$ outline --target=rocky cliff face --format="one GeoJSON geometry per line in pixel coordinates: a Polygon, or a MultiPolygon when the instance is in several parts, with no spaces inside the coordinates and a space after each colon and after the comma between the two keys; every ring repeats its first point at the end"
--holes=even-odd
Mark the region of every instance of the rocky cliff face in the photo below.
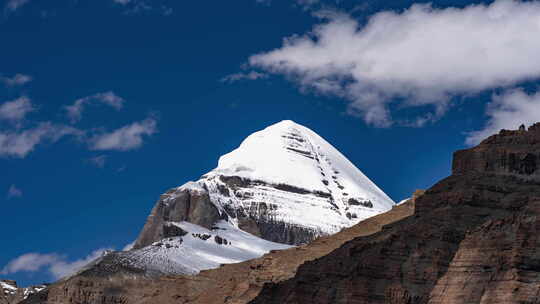
{"type": "Polygon", "coordinates": [[[505,131],[487,139],[475,148],[456,152],[454,157],[453,174],[426,191],[423,195],[417,198],[415,215],[393,225],[374,235],[354,239],[325,257],[307,263],[301,266],[294,278],[284,282],[267,284],[261,293],[252,303],[390,303],[394,304],[423,303],[540,303],[540,239],[537,232],[540,227],[540,182],[537,177],[539,173],[536,163],[540,152],[540,125],[536,124],[527,130],[505,131]]]}

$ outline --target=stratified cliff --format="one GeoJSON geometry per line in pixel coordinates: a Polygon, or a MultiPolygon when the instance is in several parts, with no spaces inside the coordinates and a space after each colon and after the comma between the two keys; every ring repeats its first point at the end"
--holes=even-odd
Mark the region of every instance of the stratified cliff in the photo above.
{"type": "Polygon", "coordinates": [[[471,149],[459,151],[454,154],[453,171],[451,176],[439,182],[417,199],[415,215],[395,224],[380,232],[370,236],[356,238],[328,255],[302,265],[293,279],[283,282],[266,284],[262,292],[252,303],[359,303],[380,304],[443,303],[521,303],[540,303],[540,191],[540,172],[538,165],[540,154],[540,123],[526,130],[508,131],[504,130],[471,149]]]}

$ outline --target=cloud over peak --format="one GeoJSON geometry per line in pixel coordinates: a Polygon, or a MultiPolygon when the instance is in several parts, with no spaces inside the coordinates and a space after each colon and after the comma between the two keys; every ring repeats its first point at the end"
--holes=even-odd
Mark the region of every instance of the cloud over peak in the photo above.
{"type": "Polygon", "coordinates": [[[424,122],[436,119],[445,113],[452,96],[475,93],[488,89],[510,86],[522,81],[540,77],[540,61],[536,59],[540,51],[540,1],[523,2],[510,0],[498,0],[489,5],[473,5],[463,8],[436,9],[428,5],[415,5],[400,13],[386,11],[372,16],[364,27],[346,14],[326,14],[327,21],[315,26],[311,32],[304,35],[286,38],[281,48],[249,57],[250,66],[272,73],[282,74],[300,85],[302,89],[335,96],[349,100],[349,112],[360,116],[369,124],[381,127],[390,126],[395,120],[390,109],[390,104],[397,104],[398,108],[427,106],[433,108],[409,123],[420,125],[424,122]]]}

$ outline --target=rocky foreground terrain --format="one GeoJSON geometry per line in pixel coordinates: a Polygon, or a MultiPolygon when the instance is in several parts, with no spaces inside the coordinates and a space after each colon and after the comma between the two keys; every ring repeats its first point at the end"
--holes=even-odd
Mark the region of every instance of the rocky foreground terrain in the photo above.
{"type": "Polygon", "coordinates": [[[282,281],[293,277],[299,265],[307,261],[321,257],[331,252],[353,238],[370,234],[387,229],[387,225],[412,215],[414,211],[414,199],[395,207],[389,212],[375,216],[332,236],[321,237],[311,243],[286,250],[274,251],[260,258],[235,264],[224,265],[220,268],[203,271],[195,276],[166,276],[159,278],[148,278],[126,275],[121,273],[106,277],[98,276],[91,272],[84,272],[65,281],[58,282],[50,286],[44,291],[27,299],[24,303],[46,303],[50,304],[71,303],[76,304],[88,303],[110,304],[125,303],[193,303],[209,304],[214,303],[247,303],[256,297],[265,283],[282,281]]]}
{"type": "Polygon", "coordinates": [[[417,303],[506,303],[540,303],[540,173],[540,123],[526,130],[504,131],[487,139],[475,148],[456,152],[454,156],[452,175],[436,184],[417,200],[415,214],[370,236],[356,238],[328,255],[303,264],[292,279],[282,282],[266,284],[263,290],[252,303],[390,303],[394,304],[417,303]]]}

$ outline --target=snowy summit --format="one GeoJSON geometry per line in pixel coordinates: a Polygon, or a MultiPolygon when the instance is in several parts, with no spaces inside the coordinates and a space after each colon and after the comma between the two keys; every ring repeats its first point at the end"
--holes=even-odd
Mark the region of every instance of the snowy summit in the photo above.
{"type": "Polygon", "coordinates": [[[234,263],[258,257],[272,250],[286,249],[293,245],[309,243],[319,236],[334,234],[365,219],[390,210],[396,204],[337,150],[313,131],[287,119],[247,136],[237,149],[221,157],[216,168],[195,181],[167,191],[156,204],[132,250],[110,254],[97,261],[98,267],[88,266],[85,271],[110,269],[149,274],[195,274],[204,269],[217,268],[221,264],[234,263]]]}

